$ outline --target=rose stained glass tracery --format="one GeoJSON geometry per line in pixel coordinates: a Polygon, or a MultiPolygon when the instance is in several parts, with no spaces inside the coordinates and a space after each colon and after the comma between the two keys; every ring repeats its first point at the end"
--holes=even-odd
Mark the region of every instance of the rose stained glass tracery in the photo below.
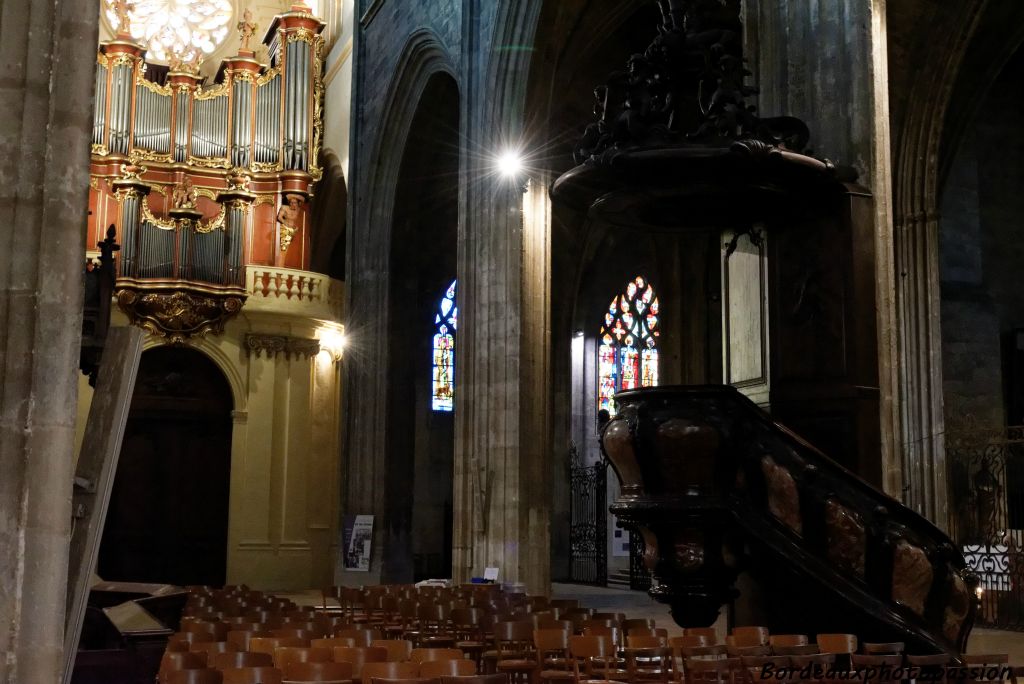
{"type": "Polygon", "coordinates": [[[657,343],[660,336],[659,321],[659,302],[652,285],[642,276],[638,276],[626,285],[624,292],[613,298],[604,316],[598,341],[598,410],[605,409],[612,415],[616,413],[613,397],[617,391],[657,385],[659,355],[657,343]]]}

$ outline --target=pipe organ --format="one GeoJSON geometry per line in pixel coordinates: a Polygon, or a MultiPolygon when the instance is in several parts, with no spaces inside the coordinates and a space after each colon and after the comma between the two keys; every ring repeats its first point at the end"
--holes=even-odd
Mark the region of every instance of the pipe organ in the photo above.
{"type": "Polygon", "coordinates": [[[299,3],[276,18],[263,41],[269,48],[270,64],[261,64],[247,48],[222,63],[215,83],[208,84],[193,70],[174,63],[162,83],[147,68],[144,49],[124,34],[100,46],[96,68],[89,231],[91,244],[101,240],[108,225],[115,224],[122,247],[117,284],[117,301],[132,321],[174,342],[221,329],[225,321],[243,306],[245,265],[264,265],[306,270],[309,264],[309,203],[315,182],[320,179],[319,157],[322,134],[324,24],[299,3]]]}

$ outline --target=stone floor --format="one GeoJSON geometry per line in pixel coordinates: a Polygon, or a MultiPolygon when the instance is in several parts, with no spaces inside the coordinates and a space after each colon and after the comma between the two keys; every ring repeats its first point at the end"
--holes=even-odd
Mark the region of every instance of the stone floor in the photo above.
{"type": "MultiPolygon", "coordinates": [[[[681,634],[682,630],[673,622],[666,606],[653,600],[645,592],[614,588],[572,584],[554,583],[552,587],[552,598],[578,599],[581,605],[606,612],[621,612],[632,618],[655,618],[657,626],[667,628],[670,635],[681,634]]],[[[1012,664],[1024,666],[1024,632],[1004,631],[991,629],[977,628],[972,631],[968,644],[968,653],[1008,653],[1012,664]]],[[[321,605],[321,592],[312,591],[279,594],[291,599],[300,605],[321,605]]],[[[726,629],[724,618],[720,618],[715,625],[720,637],[723,642],[726,629]]]]}

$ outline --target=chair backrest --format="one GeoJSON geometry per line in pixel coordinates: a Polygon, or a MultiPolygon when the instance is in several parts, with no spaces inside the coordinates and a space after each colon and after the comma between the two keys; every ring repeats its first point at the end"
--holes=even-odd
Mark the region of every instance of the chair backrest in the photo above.
{"type": "Polygon", "coordinates": [[[239,652],[222,653],[212,654],[210,663],[213,668],[221,670],[232,668],[259,667],[269,667],[273,665],[273,659],[272,655],[267,653],[239,652]]]}
{"type": "Polygon", "coordinates": [[[240,668],[229,668],[222,670],[223,678],[223,684],[282,684],[283,679],[282,673],[279,669],[272,667],[244,667],[240,668]]]}
{"type": "Polygon", "coordinates": [[[477,674],[476,663],[471,660],[462,658],[453,660],[435,660],[425,661],[419,664],[419,676],[422,678],[433,679],[445,676],[469,676],[477,674]]]}
{"type": "Polygon", "coordinates": [[[382,635],[379,630],[373,629],[346,629],[335,632],[334,636],[339,637],[345,637],[352,638],[355,642],[355,646],[367,647],[371,645],[373,641],[382,639],[382,635]]]}
{"type": "Polygon", "coordinates": [[[622,627],[628,635],[632,630],[637,629],[652,630],[656,628],[656,621],[652,618],[643,618],[641,619],[626,619],[622,621],[622,627]]]}
{"type": "Polygon", "coordinates": [[[351,662],[294,662],[284,666],[283,673],[285,681],[308,682],[319,682],[335,684],[342,684],[352,679],[353,675],[351,662]]]}
{"type": "Polygon", "coordinates": [[[668,635],[668,629],[662,628],[632,627],[634,628],[624,628],[626,636],[655,636],[663,638],[667,641],[668,635]]]}
{"type": "Polygon", "coordinates": [[[302,662],[329,662],[333,661],[333,652],[331,648],[295,647],[280,647],[274,650],[273,658],[275,667],[282,669],[289,663],[302,662]]]}
{"type": "Polygon", "coordinates": [[[855,634],[834,634],[816,634],[816,642],[823,653],[849,654],[856,652],[858,644],[858,640],[855,634]]]}
{"type": "Polygon", "coordinates": [[[277,648],[284,647],[309,647],[309,640],[295,637],[254,637],[250,639],[248,651],[253,652],[260,652],[267,653],[272,655],[277,648]]]}
{"type": "Polygon", "coordinates": [[[718,643],[717,631],[712,627],[694,627],[692,628],[684,628],[683,634],[686,636],[701,636],[705,637],[707,645],[714,645],[718,643]]]}
{"type": "Polygon", "coordinates": [[[207,665],[206,653],[169,651],[164,653],[161,660],[158,677],[161,682],[166,682],[166,677],[170,672],[187,669],[205,669],[207,665]]]}
{"type": "Polygon", "coordinates": [[[229,624],[218,621],[214,622],[208,621],[183,621],[180,631],[184,633],[207,634],[214,636],[214,641],[225,641],[226,635],[230,628],[229,624]]]}
{"type": "Polygon", "coordinates": [[[906,654],[905,658],[908,665],[916,667],[941,667],[946,666],[952,663],[953,659],[951,655],[946,652],[941,654],[917,655],[906,654]]]}
{"type": "Polygon", "coordinates": [[[285,638],[298,638],[308,641],[314,638],[321,638],[325,636],[325,632],[317,628],[315,624],[311,623],[302,623],[302,626],[292,625],[271,630],[273,636],[285,638]]]}
{"type": "Polygon", "coordinates": [[[625,614],[621,613],[603,612],[596,612],[592,614],[592,619],[599,620],[613,620],[613,626],[620,626],[625,619],[625,614]]]}
{"type": "Polygon", "coordinates": [[[790,655],[789,659],[793,666],[798,668],[802,668],[809,665],[813,666],[818,665],[824,667],[834,665],[838,656],[834,653],[814,653],[816,654],[794,655],[790,655]]]}
{"type": "Polygon", "coordinates": [[[189,650],[193,652],[203,652],[207,654],[208,661],[210,654],[216,653],[233,652],[238,650],[234,645],[224,641],[217,641],[215,642],[194,642],[190,644],[189,650]]]}
{"type": "Polygon", "coordinates": [[[222,684],[223,680],[221,671],[213,669],[205,668],[203,669],[193,669],[173,671],[168,673],[167,684],[222,684]]]}
{"type": "Polygon", "coordinates": [[[239,651],[250,651],[250,643],[253,638],[272,638],[273,634],[269,630],[263,631],[237,630],[230,630],[226,636],[226,641],[231,644],[239,651]]]}
{"type": "Polygon", "coordinates": [[[734,628],[731,635],[727,639],[727,644],[738,647],[743,647],[764,645],[769,643],[769,631],[767,627],[759,626],[744,626],[734,628]]]}
{"type": "Polygon", "coordinates": [[[773,646],[772,650],[777,655],[783,655],[787,656],[798,655],[809,655],[821,652],[817,644],[799,644],[801,645],[783,646],[781,645],[773,646]]]}
{"type": "Polygon", "coordinates": [[[534,627],[533,623],[529,621],[502,621],[495,624],[494,629],[494,642],[500,658],[503,652],[513,651],[519,653],[525,648],[532,648],[534,627]]]}
{"type": "Polygon", "coordinates": [[[383,648],[388,652],[387,659],[389,661],[401,662],[409,660],[413,647],[412,641],[406,640],[387,640],[379,639],[370,643],[371,647],[378,647],[383,648]]]}
{"type": "Polygon", "coordinates": [[[539,629],[558,629],[572,633],[573,629],[573,625],[572,621],[558,618],[546,618],[538,621],[536,628],[539,629]]]}
{"type": "Polygon", "coordinates": [[[766,656],[772,654],[772,648],[767,644],[762,644],[758,645],[739,646],[727,645],[727,651],[729,655],[734,657],[749,656],[766,656]]]}
{"type": "Polygon", "coordinates": [[[583,677],[602,675],[608,680],[608,671],[611,667],[616,653],[615,645],[610,636],[592,635],[574,635],[569,638],[570,660],[575,678],[578,682],[583,677]]]}
{"type": "Polygon", "coordinates": [[[657,681],[667,684],[673,677],[674,664],[673,659],[673,650],[668,647],[660,646],[658,647],[636,648],[628,648],[624,650],[627,671],[629,681],[637,681],[642,667],[644,682],[657,681]]]}
{"type": "Polygon", "coordinates": [[[964,663],[968,665],[1004,665],[1008,664],[1009,660],[1008,654],[1002,653],[997,654],[993,653],[985,653],[981,654],[965,654],[963,657],[964,663]]]}
{"type": "Polygon", "coordinates": [[[770,635],[769,642],[773,648],[782,647],[801,646],[809,643],[807,635],[797,634],[783,634],[779,635],[770,635]]]}
{"type": "Polygon", "coordinates": [[[879,667],[884,665],[894,668],[898,668],[902,666],[903,662],[903,658],[902,654],[850,654],[851,665],[856,669],[868,667],[879,667]]]}
{"type": "Polygon", "coordinates": [[[729,648],[725,645],[717,644],[711,645],[691,647],[681,647],[678,649],[684,658],[719,658],[726,655],[729,648]]]}
{"type": "Polygon", "coordinates": [[[560,628],[540,628],[534,631],[534,645],[539,657],[546,653],[559,652],[559,655],[564,656],[568,654],[570,632],[560,628]]]}
{"type": "Polygon", "coordinates": [[[375,678],[394,679],[406,679],[417,678],[419,671],[419,664],[414,662],[367,662],[363,667],[360,677],[363,684],[371,684],[371,680],[375,678]]]}
{"type": "Polygon", "coordinates": [[[431,660],[449,660],[463,658],[465,654],[460,649],[454,648],[413,648],[410,654],[409,660],[413,662],[419,663],[431,660]]]}
{"type": "Polygon", "coordinates": [[[311,639],[310,644],[311,647],[322,648],[349,647],[356,647],[355,640],[349,637],[327,637],[323,638],[311,639]]]}
{"type": "Polygon", "coordinates": [[[741,670],[742,666],[740,658],[736,657],[719,659],[712,659],[690,658],[684,661],[684,665],[686,672],[686,681],[689,683],[714,681],[718,682],[735,681],[736,672],[741,670]]]}
{"type": "Polygon", "coordinates": [[[348,662],[352,664],[353,668],[353,677],[358,678],[361,676],[362,669],[365,664],[375,662],[385,662],[387,659],[387,650],[377,647],[353,647],[337,646],[333,648],[334,660],[340,662],[348,662]]]}
{"type": "Polygon", "coordinates": [[[668,640],[668,645],[674,649],[693,648],[715,645],[708,640],[706,636],[694,634],[695,635],[687,635],[671,637],[668,640]]]}
{"type": "Polygon", "coordinates": [[[629,648],[655,648],[667,646],[667,637],[648,635],[627,635],[626,640],[626,646],[629,648]]]}
{"type": "Polygon", "coordinates": [[[584,630],[584,635],[599,636],[609,637],[616,646],[621,646],[623,642],[622,629],[616,626],[598,626],[586,626],[584,630]]]}
{"type": "Polygon", "coordinates": [[[902,654],[905,649],[905,642],[896,642],[874,643],[865,642],[862,644],[863,654],[902,654]]]}

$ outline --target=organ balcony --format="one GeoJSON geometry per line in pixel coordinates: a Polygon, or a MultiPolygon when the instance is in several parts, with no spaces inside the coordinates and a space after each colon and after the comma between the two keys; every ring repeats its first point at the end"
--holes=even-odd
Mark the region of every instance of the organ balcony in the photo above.
{"type": "MultiPolygon", "coordinates": [[[[238,55],[222,61],[215,84],[205,84],[195,65],[172,59],[169,71],[148,68],[144,48],[123,34],[101,46],[97,58],[90,187],[89,245],[102,240],[107,225],[114,224],[121,249],[115,291],[117,303],[132,322],[175,344],[194,336],[222,332],[225,322],[240,311],[253,291],[246,268],[279,274],[303,273],[310,282],[310,200],[322,173],[319,163],[323,126],[323,23],[300,4],[276,18],[264,41],[269,50],[269,64],[261,64],[244,41],[238,55]]],[[[311,291],[295,301],[313,302],[311,291]]]]}

